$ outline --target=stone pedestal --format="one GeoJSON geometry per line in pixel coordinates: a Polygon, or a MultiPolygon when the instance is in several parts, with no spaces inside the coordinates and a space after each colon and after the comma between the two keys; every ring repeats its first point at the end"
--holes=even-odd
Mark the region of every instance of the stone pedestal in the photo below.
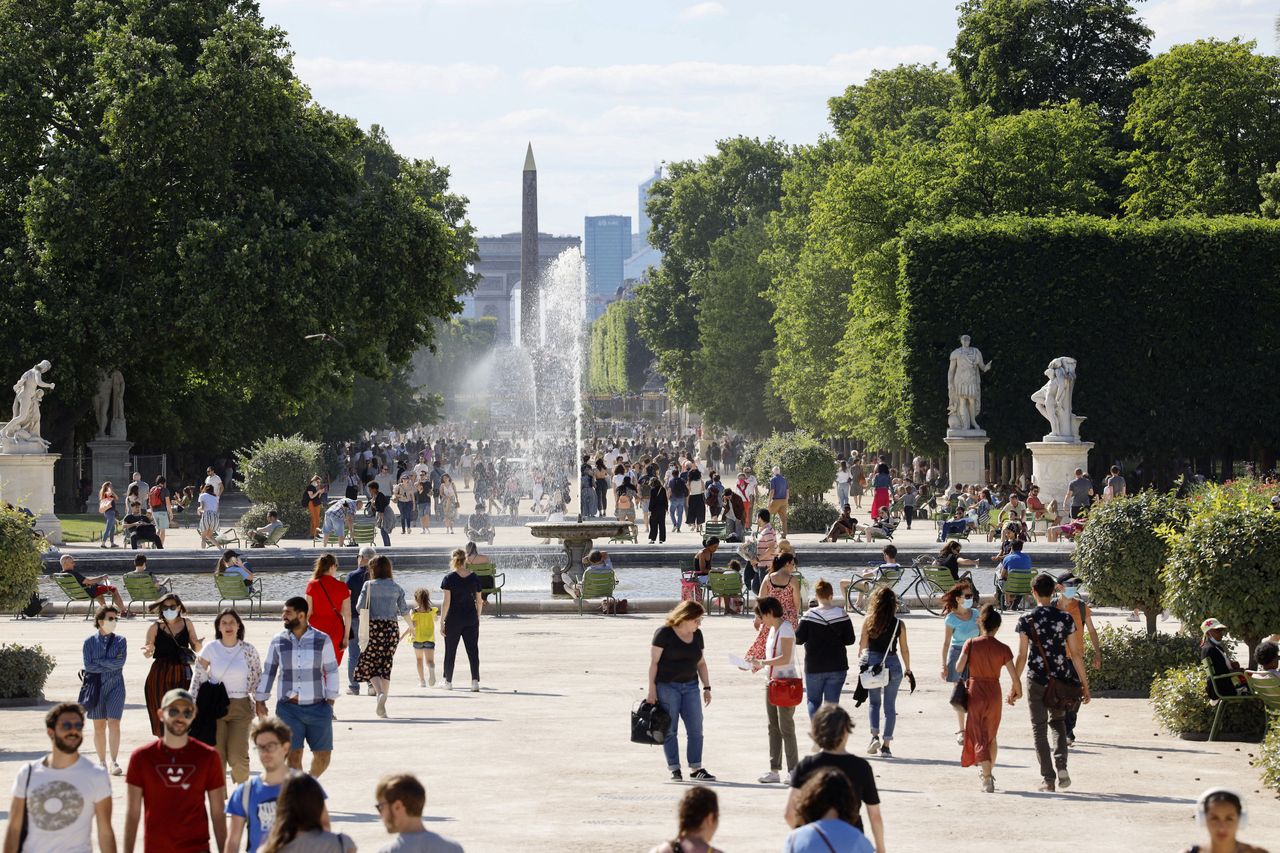
{"type": "MultiPolygon", "coordinates": [[[[129,460],[132,443],[126,440],[103,436],[88,443],[91,455],[91,477],[92,495],[96,495],[104,482],[111,482],[117,494],[121,497],[120,507],[122,515],[124,510],[123,498],[131,476],[129,460]]],[[[91,498],[89,512],[96,512],[96,498],[91,498]]]]}
{"type": "Polygon", "coordinates": [[[1062,503],[1069,484],[1074,478],[1074,471],[1078,468],[1088,471],[1088,455],[1094,444],[1090,442],[1041,441],[1027,443],[1026,447],[1031,451],[1033,459],[1032,481],[1041,488],[1040,498],[1046,505],[1052,500],[1058,501],[1065,516],[1066,508],[1062,503]]]}
{"type": "Polygon", "coordinates": [[[49,541],[55,544],[62,544],[62,533],[60,522],[54,514],[54,464],[61,457],[57,454],[38,453],[18,454],[0,453],[0,499],[29,510],[36,516],[36,527],[41,530],[49,541]]]}
{"type": "Polygon", "coordinates": [[[949,481],[954,484],[974,484],[985,485],[987,481],[985,448],[988,440],[984,430],[965,431],[957,430],[949,430],[944,440],[949,448],[949,481]]]}

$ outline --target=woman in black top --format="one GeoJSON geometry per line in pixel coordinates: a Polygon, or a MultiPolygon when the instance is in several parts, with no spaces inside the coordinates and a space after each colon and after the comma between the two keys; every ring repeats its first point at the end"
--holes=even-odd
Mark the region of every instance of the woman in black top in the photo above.
{"type": "Polygon", "coordinates": [[[821,578],[813,588],[819,606],[807,610],[800,619],[796,634],[796,643],[806,647],[804,663],[806,693],[809,715],[812,719],[823,703],[837,704],[848,673],[847,647],[855,642],[855,633],[850,619],[844,609],[833,604],[834,588],[827,580],[821,578]]]}
{"type": "Polygon", "coordinates": [[[451,554],[451,572],[444,577],[441,584],[444,594],[440,612],[439,629],[445,640],[444,689],[450,689],[459,640],[464,643],[469,661],[472,679],[471,692],[479,692],[478,626],[483,604],[481,580],[471,570],[466,560],[466,553],[461,549],[454,549],[451,554]]]}
{"type": "Polygon", "coordinates": [[[144,684],[144,693],[153,734],[158,737],[163,736],[163,726],[158,716],[161,700],[169,690],[179,687],[185,688],[192,682],[191,666],[202,647],[202,641],[196,634],[196,628],[186,614],[185,606],[177,594],[169,593],[161,601],[152,603],[148,609],[154,612],[159,611],[160,618],[150,626],[142,650],[144,657],[151,658],[152,663],[144,684]]]}
{"type": "Polygon", "coordinates": [[[673,782],[682,780],[677,738],[679,720],[684,719],[687,742],[687,760],[693,781],[716,781],[702,766],[703,734],[703,707],[711,702],[711,688],[708,669],[703,653],[704,644],[700,627],[705,611],[696,601],[683,601],[668,614],[664,626],[656,631],[652,640],[647,699],[648,704],[660,704],[669,715],[671,721],[663,747],[673,782]],[[699,677],[704,687],[698,690],[699,677]]]}
{"type": "Polygon", "coordinates": [[[650,478],[649,519],[649,543],[652,544],[656,541],[664,544],[666,535],[666,516],[668,511],[669,503],[665,488],[659,476],[655,474],[650,478]]]}
{"type": "Polygon", "coordinates": [[[868,672],[881,665],[889,672],[889,680],[885,686],[868,690],[871,738],[867,754],[879,753],[887,758],[892,758],[891,746],[896,722],[896,699],[903,676],[911,676],[906,626],[897,618],[898,600],[892,588],[881,586],[872,594],[863,628],[859,649],[868,672]],[[880,735],[880,714],[883,703],[885,723],[883,742],[880,735]]]}
{"type": "MultiPolygon", "coordinates": [[[[950,571],[953,580],[959,581],[962,577],[959,571],[960,566],[977,566],[980,561],[967,559],[960,557],[961,545],[958,540],[948,540],[940,550],[936,562],[950,571]]],[[[968,576],[972,573],[966,572],[964,576],[968,576]]]]}

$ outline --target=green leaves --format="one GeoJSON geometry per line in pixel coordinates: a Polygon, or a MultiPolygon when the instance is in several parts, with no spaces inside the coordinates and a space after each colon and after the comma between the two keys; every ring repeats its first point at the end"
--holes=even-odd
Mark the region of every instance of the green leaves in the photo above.
{"type": "Polygon", "coordinates": [[[15,644],[0,645],[0,699],[27,698],[42,698],[44,685],[56,664],[56,659],[45,651],[41,645],[27,646],[15,644]]]}
{"type": "Polygon", "coordinates": [[[0,611],[12,612],[24,606],[37,589],[38,579],[42,572],[40,551],[36,543],[31,516],[0,506],[0,601],[0,611]]]}

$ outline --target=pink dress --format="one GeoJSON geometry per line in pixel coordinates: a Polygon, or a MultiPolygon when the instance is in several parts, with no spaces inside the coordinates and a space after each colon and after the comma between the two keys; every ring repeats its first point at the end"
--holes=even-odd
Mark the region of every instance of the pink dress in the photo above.
{"type": "MultiPolygon", "coordinates": [[[[772,597],[778,599],[782,606],[784,618],[790,623],[793,629],[798,626],[799,615],[793,587],[790,581],[784,586],[780,587],[771,582],[771,576],[765,579],[761,586],[760,597],[772,597]]],[[[755,640],[747,651],[747,657],[762,658],[764,655],[769,629],[767,625],[762,624],[755,640]]]]}

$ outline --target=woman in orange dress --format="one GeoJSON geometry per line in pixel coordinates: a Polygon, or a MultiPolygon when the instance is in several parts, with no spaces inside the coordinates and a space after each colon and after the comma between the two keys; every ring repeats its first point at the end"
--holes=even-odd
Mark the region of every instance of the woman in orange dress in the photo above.
{"type": "Polygon", "coordinates": [[[1002,667],[1008,670],[1012,684],[1007,700],[1011,706],[1023,694],[1014,669],[1012,649],[994,637],[1001,624],[1001,615],[994,605],[986,604],[981,611],[978,618],[983,635],[966,641],[957,664],[957,671],[968,671],[968,706],[961,763],[965,767],[980,764],[983,790],[989,793],[995,792],[993,770],[997,752],[997,736],[1001,718],[1001,698],[1000,671],[1002,667]]]}
{"type": "MultiPolygon", "coordinates": [[[[793,630],[797,627],[799,622],[798,603],[801,597],[800,579],[795,573],[795,553],[782,552],[773,558],[769,574],[761,581],[758,597],[775,597],[782,605],[784,619],[789,622],[793,630]]],[[[765,657],[765,647],[770,627],[757,617],[754,624],[758,631],[757,636],[745,655],[748,659],[765,657]]]]}

